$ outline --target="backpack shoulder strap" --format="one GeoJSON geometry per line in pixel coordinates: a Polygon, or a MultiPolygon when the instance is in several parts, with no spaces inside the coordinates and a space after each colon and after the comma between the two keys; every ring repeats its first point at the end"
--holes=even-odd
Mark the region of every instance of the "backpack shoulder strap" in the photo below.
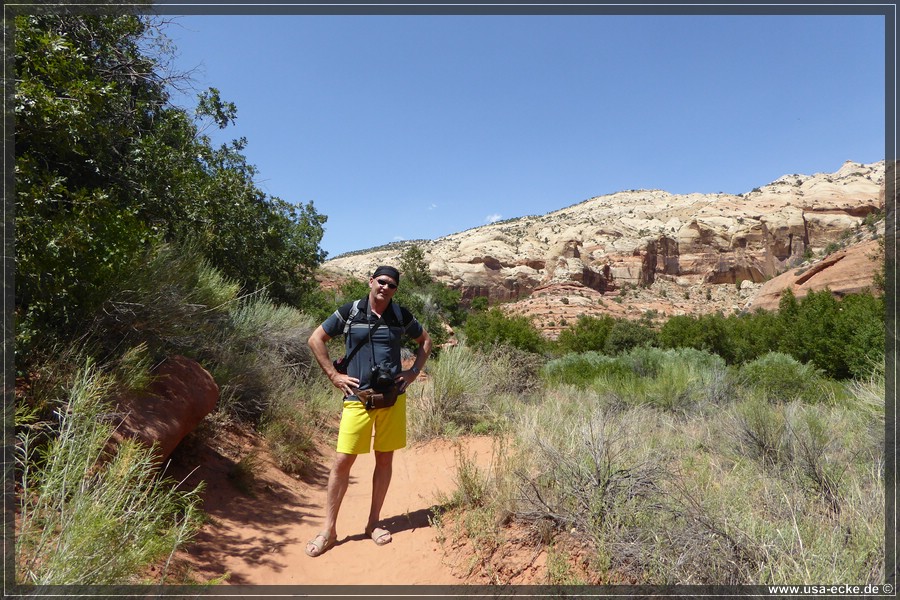
{"type": "Polygon", "coordinates": [[[359,312],[359,305],[362,301],[361,299],[353,302],[350,312],[344,326],[343,333],[346,336],[349,331],[353,319],[359,312]]]}

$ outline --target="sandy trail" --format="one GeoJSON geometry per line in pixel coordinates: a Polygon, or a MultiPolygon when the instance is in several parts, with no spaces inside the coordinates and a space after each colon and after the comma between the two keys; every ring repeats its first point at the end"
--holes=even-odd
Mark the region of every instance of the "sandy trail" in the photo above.
{"type": "MultiPolygon", "coordinates": [[[[236,585],[333,585],[356,584],[401,585],[443,585],[464,583],[453,575],[444,557],[429,518],[442,493],[450,494],[456,488],[457,454],[453,441],[437,440],[396,451],[392,479],[382,513],[382,523],[392,532],[393,542],[380,547],[362,533],[369,510],[374,454],[360,455],[352,469],[351,480],[338,518],[338,544],[319,557],[311,558],[304,553],[306,542],[322,529],[327,472],[334,454],[332,449],[324,449],[323,463],[308,483],[280,472],[262,446],[253,449],[259,459],[252,496],[239,491],[227,475],[234,462],[212,448],[204,448],[192,457],[193,465],[202,464],[187,480],[188,486],[201,479],[206,481],[203,509],[210,519],[195,540],[176,556],[178,561],[189,566],[192,579],[207,582],[226,576],[221,583],[236,585]]],[[[466,455],[486,470],[491,463],[492,438],[473,437],[461,440],[466,455]]],[[[175,465],[173,474],[191,468],[185,460],[181,466],[175,465]]]]}

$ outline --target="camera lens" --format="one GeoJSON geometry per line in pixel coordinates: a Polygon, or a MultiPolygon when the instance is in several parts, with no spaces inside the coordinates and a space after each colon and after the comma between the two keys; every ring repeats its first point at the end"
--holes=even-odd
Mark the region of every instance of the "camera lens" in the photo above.
{"type": "Polygon", "coordinates": [[[371,374],[372,386],[376,391],[383,392],[390,389],[395,384],[392,376],[390,367],[383,365],[377,365],[372,368],[371,374]]]}

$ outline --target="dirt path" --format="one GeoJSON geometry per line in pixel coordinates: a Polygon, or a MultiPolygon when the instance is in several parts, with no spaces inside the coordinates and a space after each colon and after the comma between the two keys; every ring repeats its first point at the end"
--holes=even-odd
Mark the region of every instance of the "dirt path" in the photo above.
{"type": "MultiPolygon", "coordinates": [[[[238,585],[333,585],[337,584],[436,585],[464,583],[447,566],[429,518],[442,493],[451,493],[456,487],[456,451],[453,443],[444,439],[408,447],[395,453],[393,477],[381,516],[393,536],[393,542],[380,548],[363,535],[370,499],[374,454],[361,455],[356,461],[338,520],[338,544],[323,555],[312,559],[304,554],[305,545],[321,528],[324,515],[325,489],[333,449],[323,448],[323,462],[309,481],[302,481],[281,472],[258,441],[246,437],[239,443],[243,448],[200,448],[173,462],[172,475],[182,479],[192,465],[201,465],[186,480],[187,485],[206,480],[203,509],[210,519],[192,543],[175,560],[195,582],[209,582],[226,576],[220,583],[238,585]],[[241,492],[227,474],[233,471],[234,455],[245,455],[251,451],[258,457],[252,496],[241,492]]],[[[475,458],[477,464],[486,469],[491,461],[491,439],[476,437],[463,440],[466,455],[475,458]]]]}

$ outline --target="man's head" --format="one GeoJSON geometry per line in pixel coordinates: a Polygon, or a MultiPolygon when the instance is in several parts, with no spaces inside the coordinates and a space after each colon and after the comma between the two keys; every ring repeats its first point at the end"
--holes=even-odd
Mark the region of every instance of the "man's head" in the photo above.
{"type": "Polygon", "coordinates": [[[373,300],[382,300],[387,301],[391,299],[397,288],[400,280],[400,273],[396,268],[389,266],[378,266],[369,280],[370,296],[373,300]]]}

